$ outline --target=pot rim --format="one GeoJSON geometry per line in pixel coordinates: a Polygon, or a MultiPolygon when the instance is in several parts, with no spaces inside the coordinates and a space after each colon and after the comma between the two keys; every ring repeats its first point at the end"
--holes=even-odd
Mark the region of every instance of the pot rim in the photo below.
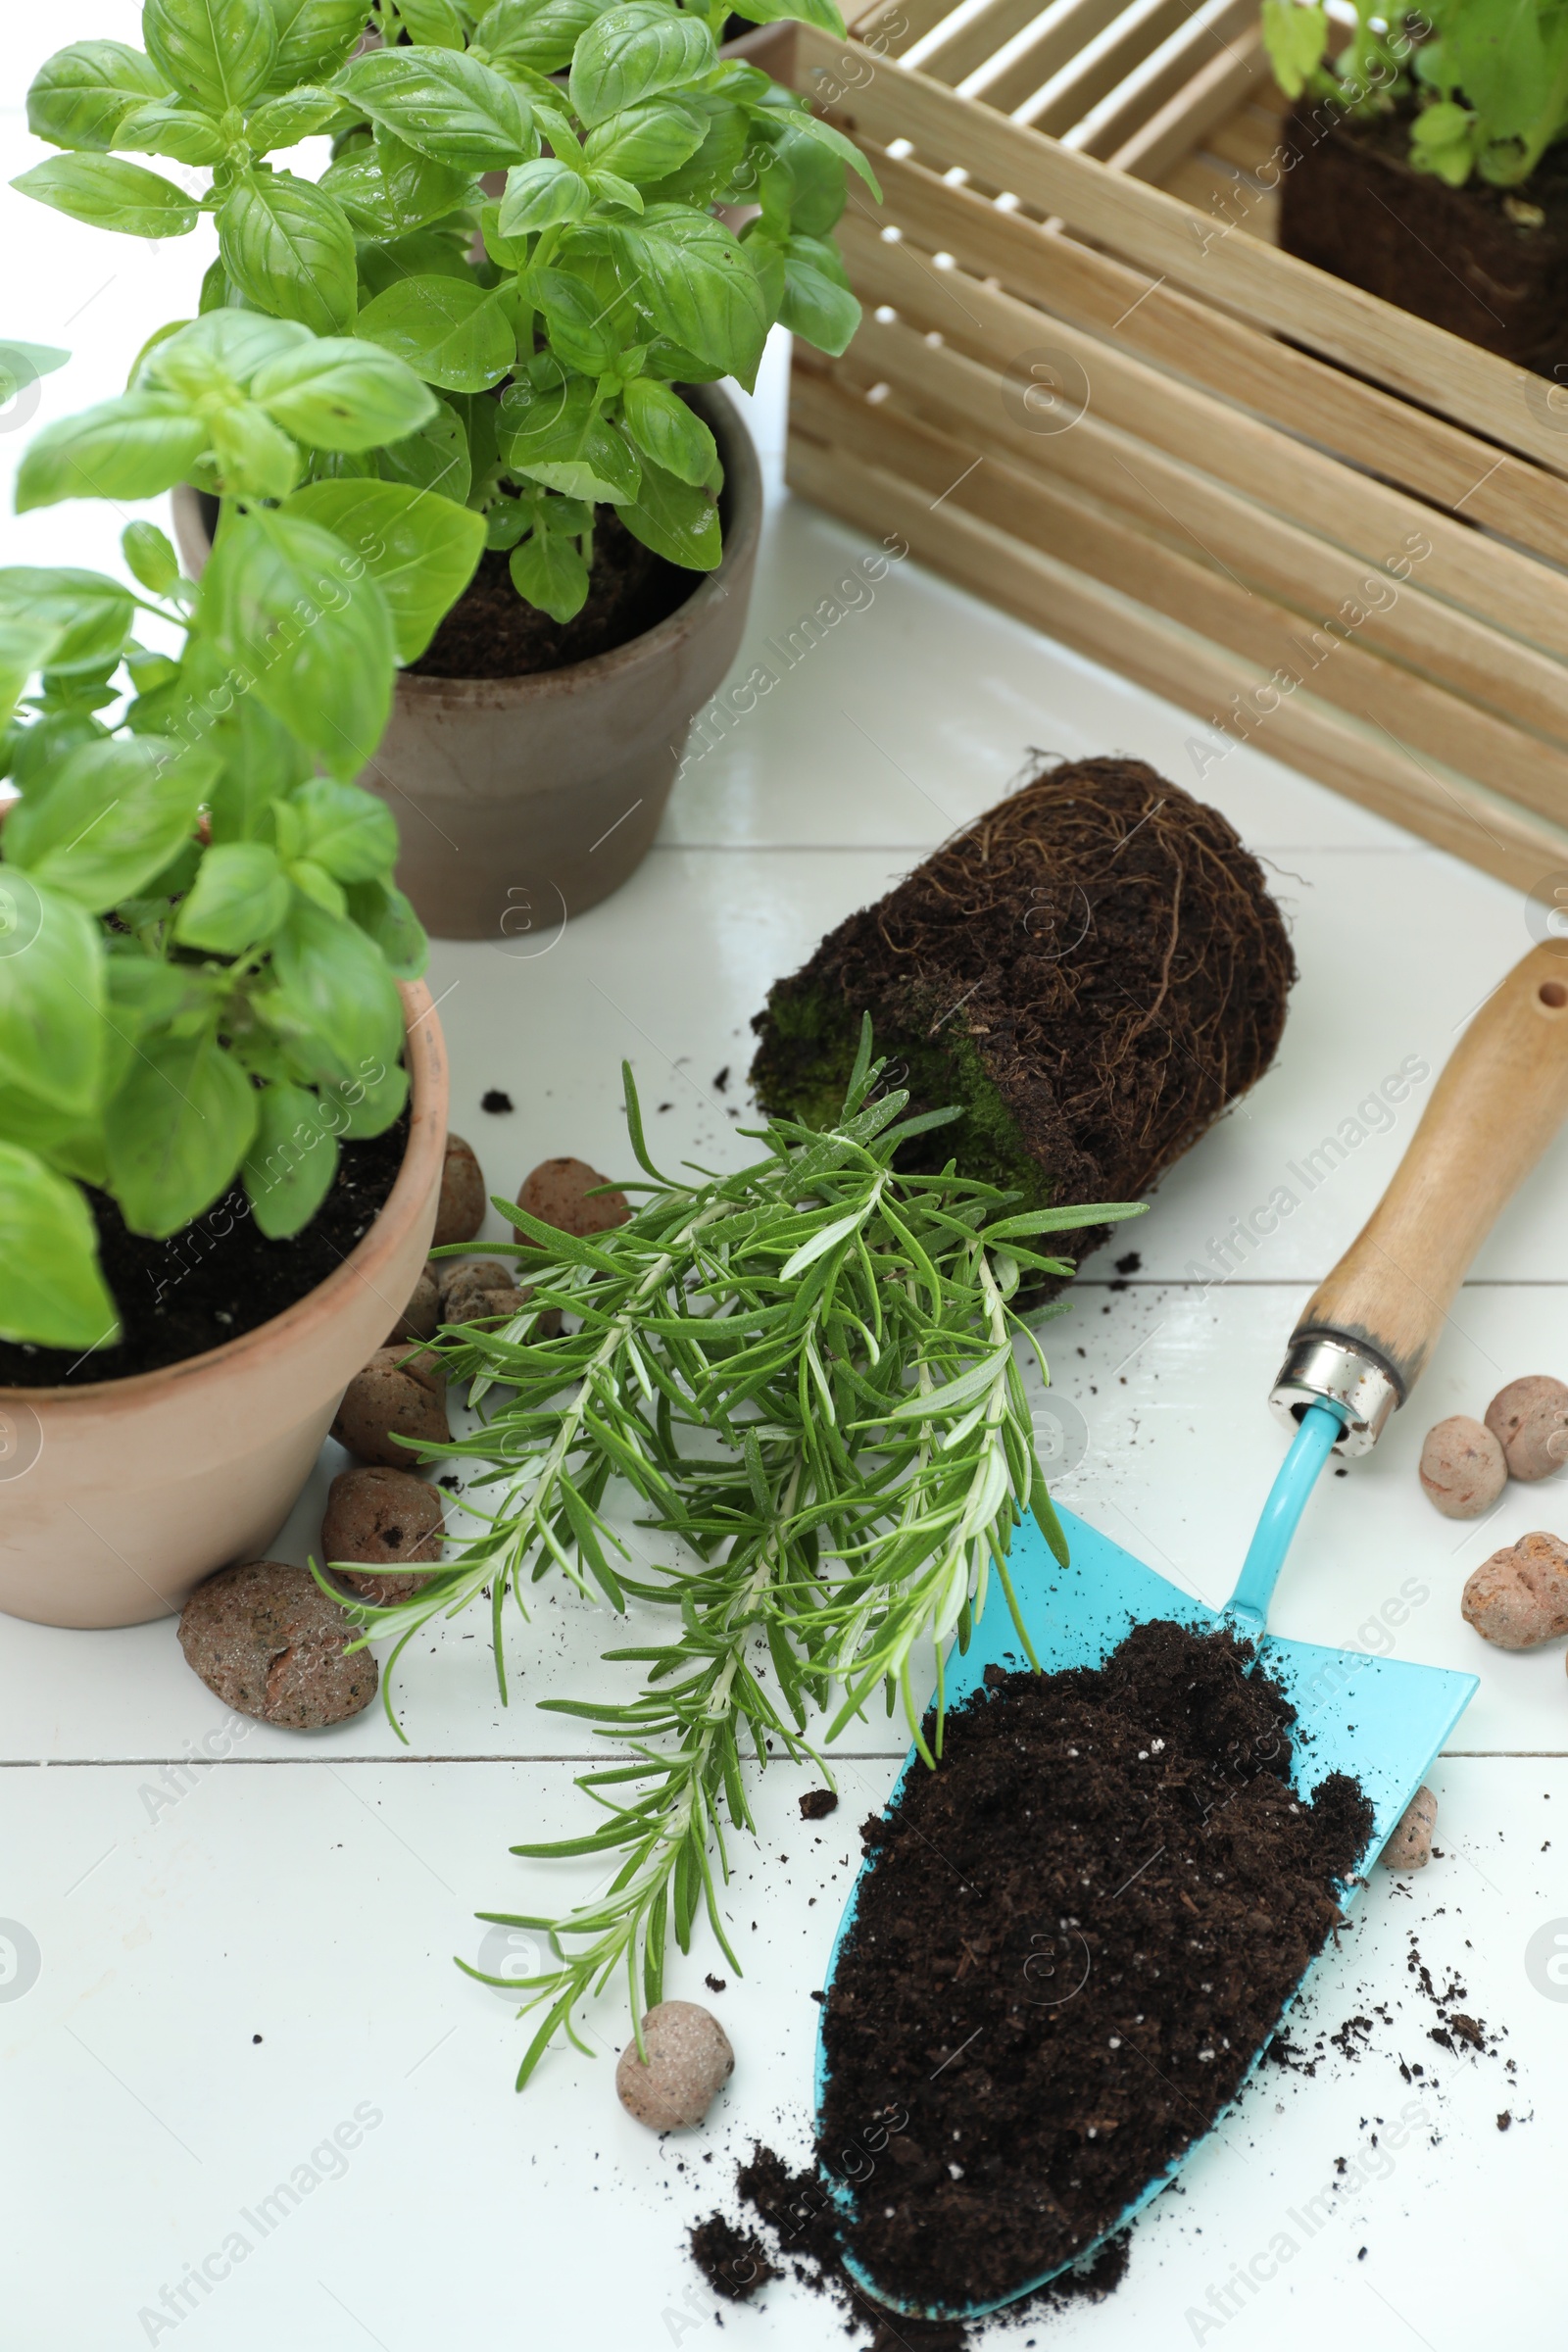
{"type": "Polygon", "coordinates": [[[138,1374],[89,1383],[36,1387],[0,1387],[0,1409],[66,1412],[80,1416],[156,1403],[182,1381],[239,1371],[261,1348],[292,1344],[308,1329],[330,1318],[349,1285],[368,1280],[394,1245],[387,1236],[423,1202],[445,1155],[446,1051],[427,987],[420,981],[398,984],[405,1010],[405,1038],[411,1084],[411,1127],[404,1155],[391,1191],[361,1240],[324,1280],[278,1314],[221,1346],[138,1374]]]}

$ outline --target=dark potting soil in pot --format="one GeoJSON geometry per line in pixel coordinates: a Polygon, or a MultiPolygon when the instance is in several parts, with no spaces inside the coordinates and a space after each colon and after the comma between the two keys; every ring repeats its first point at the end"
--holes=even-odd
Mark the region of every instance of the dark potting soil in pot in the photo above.
{"type": "Polygon", "coordinates": [[[1327,102],[1297,108],[1286,128],[1290,167],[1281,179],[1281,247],[1399,307],[1544,376],[1568,369],[1568,146],[1549,148],[1528,182],[1517,188],[1494,187],[1475,176],[1457,189],[1409,163],[1410,105],[1364,122],[1349,121],[1327,102]]]}
{"type": "MultiPolygon", "coordinates": [[[[120,1309],[124,1334],[120,1345],[86,1353],[0,1343],[0,1388],[85,1385],[146,1372],[213,1350],[283,1312],[322,1283],[355,1249],[393,1190],[408,1146],[409,1118],[407,1112],[378,1137],[341,1143],[336,1180],[314,1219],[288,1240],[269,1240],[254,1225],[245,1195],[238,1186],[184,1230],[162,1240],[129,1233],[111,1198],[89,1190],[105,1278],[120,1309]]],[[[389,1328],[397,1312],[396,1302],[387,1310],[389,1328]]]]}
{"type": "Polygon", "coordinates": [[[424,654],[408,667],[412,675],[460,679],[500,679],[556,670],[614,649],[651,629],[685,603],[704,575],[671,564],[637,541],[610,506],[596,507],[589,595],[580,612],[562,624],[520,598],[511,578],[509,554],[486,550],[467,589],[444,618],[424,654]]]}
{"type": "Polygon", "coordinates": [[[823,2015],[829,2083],[819,2129],[819,2164],[856,2184],[858,2211],[846,2239],[867,2272],[903,2299],[948,2307],[986,2300],[1084,2252],[1222,2110],[1276,2026],[1300,1974],[1342,1918],[1336,1897],[1367,1847],[1373,1814],[1357,1783],[1333,1773],[1304,1800],[1290,1781],[1295,1712],[1280,1689],[1234,1639],[1158,1623],[1137,1628],[1101,1668],[1046,1675],[988,1668],[985,1688],[948,1718],[940,1769],[912,1769],[895,1805],[861,1832],[873,1860],[823,2015]]]}

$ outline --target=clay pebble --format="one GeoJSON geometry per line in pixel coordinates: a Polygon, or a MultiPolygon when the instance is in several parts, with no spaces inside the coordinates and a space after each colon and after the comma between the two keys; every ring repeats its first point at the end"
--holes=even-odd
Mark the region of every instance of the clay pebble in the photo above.
{"type": "MultiPolygon", "coordinates": [[[[441,1321],[453,1326],[515,1316],[532,1297],[531,1287],[516,1288],[510,1265],[494,1258],[466,1258],[440,1261],[441,1321]]],[[[538,1317],[532,1336],[556,1336],[561,1330],[560,1310],[549,1309],[538,1317]]]]}
{"type": "Polygon", "coordinates": [[[424,1585],[425,1577],[395,1572],[416,1562],[438,1563],[443,1549],[444,1516],[440,1492],[406,1470],[370,1465],[342,1472],[331,1483],[321,1534],[322,1554],[336,1579],[353,1592],[384,1604],[408,1598],[424,1585]],[[386,1563],[394,1573],[366,1573],[337,1562],[386,1563]]]}
{"type": "Polygon", "coordinates": [[[358,1631],[353,1619],[327,1596],[306,1569],[266,1559],[220,1570],[197,1589],[182,1612],[177,1635],[188,1665],[224,1703],[238,1712],[283,1728],[318,1730],[354,1716],[369,1704],[379,1687],[376,1660],[368,1650],[346,1651],[358,1631]]]}
{"type": "Polygon", "coordinates": [[[1568,1632],[1568,1550],[1555,1536],[1536,1530],[1491,1555],[1467,1580],[1460,1604],[1465,1620],[1488,1641],[1507,1649],[1530,1648],[1568,1632]]]}
{"type": "Polygon", "coordinates": [[[648,2062],[640,2057],[635,2037],[621,2053],[616,2069],[616,2091],[628,2113],[656,2132],[701,2125],[712,2100],[734,2069],[734,2053],[725,2032],[711,2013],[697,2004],[670,1999],[650,2010],[641,2022],[648,2062]]]}
{"type": "Polygon", "coordinates": [[[437,1247],[473,1240],[483,1223],[487,1205],[487,1195],[483,1173],[476,1154],[464,1138],[448,1133],[432,1247],[437,1247]]]}
{"type": "Polygon", "coordinates": [[[1424,1868],[1430,1859],[1438,1812],[1437,1798],[1424,1784],[1406,1808],[1385,1845],[1380,1858],[1384,1867],[1396,1871],[1411,1871],[1424,1868]]]}
{"type": "Polygon", "coordinates": [[[330,1433],[362,1461],[412,1470],[419,1458],[397,1442],[399,1436],[444,1446],[452,1442],[445,1405],[446,1368],[432,1352],[401,1346],[380,1348],[347,1387],[330,1433]]]}
{"type": "Polygon", "coordinates": [[[609,1181],[584,1161],[568,1156],[545,1160],[531,1171],[517,1194],[518,1205],[541,1221],[579,1238],[588,1238],[626,1223],[631,1213],[626,1198],[620,1191],[595,1192],[609,1181]]]}
{"type": "Polygon", "coordinates": [[[1531,1375],[1510,1382],[1494,1396],[1485,1414],[1486,1425],[1500,1442],[1510,1476],[1533,1483],[1549,1475],[1568,1461],[1568,1385],[1548,1375],[1531,1375]]]}
{"type": "Polygon", "coordinates": [[[434,1336],[440,1321],[440,1299],[436,1279],[428,1264],[421,1272],[408,1302],[388,1333],[384,1346],[390,1347],[401,1342],[425,1340],[434,1336]]]}
{"type": "Polygon", "coordinates": [[[1481,1515],[1494,1503],[1507,1481],[1507,1465],[1501,1442],[1494,1430],[1466,1415],[1454,1415],[1436,1424],[1428,1433],[1420,1456],[1419,1475],[1422,1489],[1441,1513],[1449,1518],[1469,1518],[1481,1515]]]}

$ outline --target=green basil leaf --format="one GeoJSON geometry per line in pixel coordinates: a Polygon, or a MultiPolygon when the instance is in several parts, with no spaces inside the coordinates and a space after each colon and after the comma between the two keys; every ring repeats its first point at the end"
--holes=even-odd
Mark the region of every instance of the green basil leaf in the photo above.
{"type": "Polygon", "coordinates": [[[746,4],[735,9],[734,13],[754,24],[767,24],[790,20],[811,24],[840,41],[847,37],[844,20],[833,0],[746,0],[746,4]]]}
{"type": "Polygon", "coordinates": [[[471,281],[440,276],[411,277],[378,297],[359,313],[357,333],[401,357],[424,381],[461,393],[480,393],[497,383],[513,365],[516,351],[514,333],[497,297],[471,281]]]}
{"type": "Polygon", "coordinates": [[[346,111],[340,94],[320,87],[304,86],[266,100],[249,115],[245,128],[246,141],[257,155],[286,149],[328,128],[346,111]]]}
{"type": "Polygon", "coordinates": [[[290,1043],[291,1060],[312,1079],[354,1081],[372,1068],[389,1069],[397,1060],[403,1034],[401,999],[377,945],[353,922],[333,916],[307,899],[297,897],[272,949],[272,968],[278,986],[269,995],[254,999],[258,1009],[290,1043]]]}
{"type": "Polygon", "coordinates": [[[564,624],[574,617],[586,601],[590,584],[589,570],[576,544],[570,537],[537,530],[513,550],[509,567],[514,584],[524,601],[548,612],[559,623],[564,624]]]}
{"type": "Polygon", "coordinates": [[[27,446],[17,473],[15,504],[18,513],[74,498],[102,498],[116,501],[148,499],[183,480],[208,444],[208,430],[179,395],[163,390],[133,391],[44,427],[27,446]]]}
{"type": "MultiPolygon", "coordinates": [[[[662,333],[749,385],[754,382],[770,320],[758,279],[744,249],[717,220],[682,207],[650,207],[639,222],[616,225],[608,232],[638,276],[638,293],[662,333]]],[[[635,5],[650,5],[652,0],[634,0],[635,5]]]]}
{"type": "Polygon", "coordinates": [[[809,263],[787,256],[784,263],[784,296],[778,312],[780,322],[792,332],[832,356],[839,356],[847,347],[859,323],[861,313],[858,299],[809,263]]]}
{"type": "Polygon", "coordinates": [[[721,559],[721,534],[716,503],[710,492],[690,485],[651,464],[644,464],[637,502],[616,505],[617,514],[635,537],[665,559],[686,568],[705,571],[715,569],[721,559]]]}
{"type": "Polygon", "coordinates": [[[843,161],[822,143],[797,130],[793,115],[787,127],[771,149],[756,156],[760,166],[765,168],[770,177],[787,179],[789,188],[788,222],[791,229],[825,238],[846,209],[847,181],[843,161]]]}
{"type": "Polygon", "coordinates": [[[81,1191],[32,1153],[11,1143],[0,1143],[0,1336],[8,1341],[60,1348],[88,1349],[120,1338],[119,1316],[100,1270],[95,1225],[81,1191]]]}
{"type": "Polygon", "coordinates": [[[193,168],[212,167],[226,156],[226,144],[217,122],[210,116],[172,100],[163,99],[135,107],[122,119],[114,141],[118,148],[163,155],[193,168]]]}
{"type": "Polygon", "coordinates": [[[309,781],[295,797],[292,805],[301,824],[302,853],[339,882],[365,882],[384,876],[395,865],[398,853],[398,829],[389,808],[379,799],[358,786],[322,776],[309,781]]]}
{"type": "Polygon", "coordinates": [[[243,1163],[244,1184],[258,1229],[270,1239],[285,1239],[304,1228],[329,1192],[338,1167],[338,1141],[318,1094],[293,1084],[271,1083],[258,1095],[258,1127],[243,1163]]]}
{"type": "Polygon", "coordinates": [[[402,439],[431,419],[435,410],[434,397],[411,368],[389,352],[365,339],[328,337],[292,350],[266,364],[252,380],[252,396],[294,436],[312,447],[354,452],[402,439]]]}
{"type": "Polygon", "coordinates": [[[510,472],[591,502],[629,500],[638,494],[639,468],[629,445],[593,409],[593,387],[580,377],[544,392],[527,383],[513,384],[502,397],[497,424],[500,451],[510,472]]]}
{"type": "Polygon", "coordinates": [[[461,241],[448,230],[434,228],[395,237],[386,242],[361,242],[357,255],[362,307],[368,307],[376,297],[413,276],[443,275],[469,281],[473,277],[461,241]]]}
{"type": "Polygon", "coordinates": [[[548,268],[531,271],[528,288],[545,321],[553,353],[569,368],[596,378],[612,370],[621,347],[613,318],[605,315],[604,306],[582,279],[566,271],[548,268]]]}
{"type": "Polygon", "coordinates": [[[331,164],[318,184],[339,203],[357,229],[380,242],[405,235],[466,207],[473,192],[471,172],[436,162],[400,139],[382,130],[372,145],[355,150],[331,164]]]}
{"type": "MultiPolygon", "coordinates": [[[[391,615],[400,661],[411,662],[425,650],[441,619],[468,584],[485,543],[484,517],[448,498],[393,481],[341,481],[312,483],[292,496],[285,511],[333,532],[362,560],[380,590],[391,615]]],[[[327,858],[328,869],[346,880],[366,877],[346,872],[327,858]]],[[[395,836],[392,851],[365,874],[394,862],[395,836]]]]}
{"type": "Polygon", "coordinates": [[[804,109],[798,112],[792,110],[787,118],[789,135],[816,142],[858,173],[878,203],[882,201],[880,186],[869,163],[857,145],[834,126],[804,109]]]}
{"type": "Polygon", "coordinates": [[[589,174],[590,184],[597,195],[605,202],[618,204],[639,215],[645,208],[643,195],[632,183],[610,172],[596,170],[589,174]]]}
{"type": "Polygon", "coordinates": [[[465,53],[412,47],[385,47],[361,54],[336,77],[336,84],[378,124],[439,163],[476,172],[503,169],[538,151],[529,104],[513,83],[465,53]]]}
{"type": "Polygon", "coordinates": [[[311,760],[289,729],[251,694],[236,694],[227,683],[214,648],[201,644],[199,654],[223,683],[215,690],[227,703],[221,714],[214,714],[211,694],[200,706],[190,697],[186,725],[202,725],[224,765],[210,792],[210,821],[214,843],[263,839],[270,823],[272,804],[303,781],[311,760]]]}
{"type": "Polygon", "coordinates": [[[270,0],[277,43],[269,86],[275,91],[290,91],[300,84],[318,82],[340,65],[365,32],[368,16],[365,0],[270,0]]]}
{"type": "Polygon", "coordinates": [[[256,311],[220,307],[179,326],[145,351],[139,366],[139,380],[176,390],[193,403],[216,391],[229,397],[248,389],[257,370],[281,354],[310,346],[310,330],[294,320],[275,318],[256,311]]]}
{"type": "Polygon", "coordinates": [[[109,151],[115,144],[118,127],[124,115],[139,104],[168,94],[165,81],[150,59],[138,50],[112,39],[77,42],[52,55],[37,72],[26,95],[27,126],[34,136],[65,149],[109,151]]]}
{"type": "Polygon", "coordinates": [[[634,182],[655,182],[676,170],[702,147],[710,126],[706,116],[694,107],[665,100],[635,105],[613,115],[589,133],[584,151],[590,166],[614,172],[634,182]]]}
{"type": "Polygon", "coordinates": [[[708,24],[696,16],[681,16],[655,0],[626,0],[626,4],[608,9],[580,38],[572,58],[568,87],[571,104],[579,119],[590,128],[638,101],[690,83],[714,67],[717,53],[708,24]]]}
{"type": "Polygon", "coordinates": [[[346,895],[351,917],[377,946],[395,978],[412,981],[422,975],[428,963],[428,941],[411,902],[399,888],[384,880],[349,884],[346,895]]]}
{"type": "Polygon", "coordinates": [[[391,617],[375,581],[335,536],[294,515],[255,510],[229,517],[203,576],[199,620],[253,693],[337,774],[353,777],[373,754],[390,710],[395,648],[391,617]]]}
{"type": "Polygon", "coordinates": [[[239,956],[252,947],[266,944],[282,924],[291,904],[291,892],[274,849],[260,841],[215,844],[204,852],[191,891],[182,901],[175,916],[174,932],[181,945],[224,956],[239,956]]]}
{"type": "Polygon", "coordinates": [[[220,252],[226,274],[248,301],[264,312],[301,322],[319,335],[340,333],[353,323],[357,303],[354,234],[342,210],[316,185],[287,173],[254,172],[237,180],[218,213],[220,252]]]}
{"type": "Polygon", "coordinates": [[[377,455],[381,478],[441,495],[463,506],[468,498],[471,480],[471,466],[467,438],[459,416],[445,401],[437,400],[435,416],[416,434],[383,447],[377,455]]]}
{"type": "MultiPolygon", "coordinates": [[[[9,723],[29,677],[46,666],[63,633],[58,625],[0,614],[0,729],[9,723]]],[[[5,924],[4,910],[0,907],[0,953],[4,953],[5,924]]]]}
{"type": "Polygon", "coordinates": [[[214,410],[208,418],[213,444],[213,466],[219,488],[243,497],[282,499],[294,485],[303,470],[302,457],[294,441],[256,404],[241,400],[214,410]]]}
{"type": "Polygon", "coordinates": [[[264,87],[274,64],[277,43],[275,24],[270,9],[251,0],[144,0],[141,30],[151,59],[177,93],[215,115],[244,104],[264,87]]]}
{"type": "Polygon", "coordinates": [[[287,874],[295,889],[337,919],[347,919],[347,904],[343,889],[324,867],[309,858],[294,858],[288,863],[287,874]]]}
{"type": "Polygon", "coordinates": [[[467,44],[463,21],[449,0],[398,0],[398,13],[413,42],[422,47],[464,50],[467,44]]]}
{"type": "Polygon", "coordinates": [[[487,61],[504,74],[514,68],[550,74],[569,66],[578,39],[604,11],[610,0],[500,0],[481,18],[474,34],[472,49],[483,52],[487,61]]]}
{"type": "Polygon", "coordinates": [[[705,207],[718,191],[729,189],[746,151],[753,118],[747,108],[704,93],[700,102],[705,112],[705,133],[699,148],[680,167],[649,187],[650,201],[686,203],[705,207]]]}
{"type": "Polygon", "coordinates": [[[776,318],[785,297],[785,254],[782,245],[770,234],[764,231],[762,220],[748,221],[743,232],[743,242],[748,259],[756,274],[769,315],[776,318]]]}
{"type": "Polygon", "coordinates": [[[71,154],[47,159],[14,178],[10,185],[86,224],[151,239],[181,235],[194,226],[199,212],[195,202],[172,182],[146,169],[107,155],[71,154]]]}
{"type": "Polygon", "coordinates": [[[136,611],[130,594],[122,583],[98,573],[81,569],[23,565],[0,568],[0,619],[30,622],[60,631],[59,639],[48,660],[52,674],[89,671],[110,662],[122,653],[130,636],[136,611]]]}
{"type": "Polygon", "coordinates": [[[485,545],[490,551],[505,552],[514,547],[538,522],[539,501],[536,496],[519,498],[502,497],[488,512],[485,517],[485,545]]]}
{"type": "Polygon", "coordinates": [[[409,1097],[409,1081],[406,1069],[396,1060],[389,1063],[368,1059],[353,1079],[323,1079],[318,1082],[323,1101],[331,1104],[335,1116],[341,1113],[344,1121],[338,1128],[339,1135],[349,1140],[379,1135],[401,1115],[409,1097]]]}
{"type": "Polygon", "coordinates": [[[177,555],[166,533],[150,522],[138,520],[127,525],[122,536],[122,552],[128,567],[140,585],[159,596],[167,595],[179,581],[180,571],[177,555]]]}
{"type": "Polygon", "coordinates": [[[708,481],[717,457],[716,443],[708,427],[668,385],[638,377],[623,387],[622,410],[626,428],[639,449],[658,466],[687,484],[700,487],[708,481]]]}
{"type": "Polygon", "coordinates": [[[581,220],[591,208],[591,195],[582,175],[557,158],[540,158],[511,169],[498,209],[496,225],[503,238],[520,237],[562,222],[581,220]]]}
{"type": "Polygon", "coordinates": [[[32,1096],[80,1120],[97,1104],[104,1047],[104,958],[97,925],[74,900],[41,886],[17,864],[0,864],[0,1083],[32,1096]]]}
{"type": "Polygon", "coordinates": [[[6,820],[7,862],[27,869],[36,883],[60,891],[96,913],[137,894],[160,873],[194,831],[205,791],[217,773],[218,758],[206,746],[179,753],[159,735],[90,741],[69,755],[42,801],[24,798],[6,820]]]}
{"type": "Polygon", "coordinates": [[[257,1097],[235,1056],[220,1046],[210,1026],[195,1036],[153,1035],[142,1043],[120,1089],[107,1107],[104,1124],[110,1188],[130,1230],[158,1238],[188,1224],[224,1192],[242,1162],[257,1126],[257,1097]]]}

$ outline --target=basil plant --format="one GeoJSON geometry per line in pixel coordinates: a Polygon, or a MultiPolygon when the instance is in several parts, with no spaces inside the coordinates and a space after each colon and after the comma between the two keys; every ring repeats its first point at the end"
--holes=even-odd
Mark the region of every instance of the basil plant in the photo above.
{"type": "MultiPolygon", "coordinates": [[[[436,396],[417,433],[368,450],[313,452],[311,477],[409,482],[479,514],[520,596],[564,623],[587,599],[595,506],[610,505],[639,541],[675,564],[703,572],[721,560],[714,438],[674,388],[733,375],[749,388],[775,320],[832,355],[844,351],[860,314],[830,233],[846,203],[847,166],[876,185],[855,146],[755,68],[719,57],[727,0],[682,7],[670,0],[500,0],[482,12],[451,0],[146,0],[142,51],[109,39],[75,43],[45,63],[28,93],[29,127],[64,152],[25,171],[14,185],[79,220],[149,238],[178,235],[212,213],[220,251],[202,288],[202,312],[249,311],[372,343],[404,361],[436,396]],[[330,133],[333,159],[315,181],[269,160],[312,134],[330,133]],[[754,208],[738,237],[716,215],[719,207],[754,208]],[[187,168],[178,180],[129,158],[149,154],[187,168]]],[[[754,24],[796,16],[842,34],[835,0],[737,0],[754,24]]]]}
{"type": "Polygon", "coordinates": [[[0,829],[0,1337],[85,1351],[119,1336],[85,1186],[109,1195],[133,1233],[172,1236],[241,1181],[258,1228],[273,1238],[297,1232],[332,1185],[340,1138],[375,1135],[399,1117],[408,1095],[398,980],[422,970],[425,939],[393,875],[399,841],[388,808],[355,782],[388,717],[396,664],[419,652],[479,560],[481,516],[403,482],[325,472],[428,430],[438,402],[405,362],[376,345],[241,309],[222,308],[153,339],[122,397],[43,430],[24,454],[16,499],[23,510],[93,493],[136,500],[188,480],[219,498],[214,550],[198,587],[184,577],[165,532],[138,519],[122,535],[130,583],[82,568],[0,567],[0,766],[13,788],[0,829]],[[148,650],[137,638],[155,614],[175,653],[148,650]]]}

